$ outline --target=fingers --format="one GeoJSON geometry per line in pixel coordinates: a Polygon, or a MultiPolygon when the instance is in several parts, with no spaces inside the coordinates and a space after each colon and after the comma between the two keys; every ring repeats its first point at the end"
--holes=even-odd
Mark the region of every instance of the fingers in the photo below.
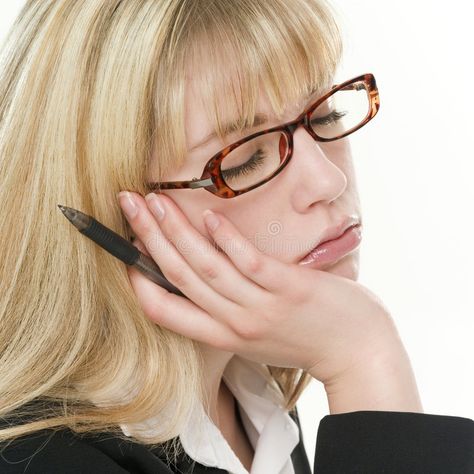
{"type": "Polygon", "coordinates": [[[135,233],[140,237],[166,277],[185,294],[214,317],[222,319],[236,318],[234,309],[228,305],[229,301],[239,306],[244,303],[257,305],[261,298],[262,289],[239,272],[232,263],[227,256],[192,226],[187,218],[173,201],[161,195],[164,201],[165,217],[157,223],[158,219],[152,215],[153,205],[135,193],[131,193],[141,209],[139,213],[132,220],[128,219],[135,233]]]}
{"type": "MultiPolygon", "coordinates": [[[[233,352],[235,350],[237,338],[231,329],[224,324],[214,319],[206,312],[185,298],[176,295],[155,284],[133,267],[126,267],[131,285],[146,316],[155,323],[169,330],[220,349],[233,352]]],[[[142,251],[144,245],[135,245],[142,251]]],[[[138,240],[134,240],[134,246],[138,240]]]]}
{"type": "Polygon", "coordinates": [[[138,197],[136,193],[132,193],[134,198],[135,212],[129,213],[126,196],[121,195],[120,204],[135,235],[145,246],[150,257],[154,259],[167,279],[193,302],[208,312],[213,308],[226,307],[232,314],[236,314],[237,306],[232,302],[227,300],[202,281],[196,273],[192,270],[178,251],[163,235],[157,222],[147,207],[144,198],[138,197]]]}
{"type": "MultiPolygon", "coordinates": [[[[246,303],[250,305],[260,301],[264,290],[257,284],[249,279],[238,270],[226,254],[222,251],[211,241],[198,232],[181,210],[173,201],[161,193],[160,200],[165,211],[165,218],[159,221],[159,229],[166,238],[171,241],[197,275],[218,293],[237,304],[242,305],[246,303]]],[[[153,210],[153,204],[149,200],[149,196],[155,198],[153,193],[146,198],[149,209],[153,210]]],[[[232,247],[235,236],[231,235],[229,239],[228,246],[232,247]]],[[[247,256],[242,253],[239,258],[243,260],[247,256]]]]}
{"type": "Polygon", "coordinates": [[[168,216],[160,222],[160,227],[165,235],[169,237],[179,236],[179,241],[192,248],[200,251],[186,252],[186,259],[202,278],[206,279],[210,285],[229,299],[238,302],[250,302],[254,296],[260,301],[262,294],[259,289],[275,291],[283,287],[281,276],[287,266],[276,259],[272,259],[258,250],[250,241],[243,236],[235,226],[220,213],[214,213],[220,224],[215,230],[208,229],[209,234],[213,240],[225,253],[215,251],[209,241],[193,228],[186,217],[172,199],[160,193],[160,199],[168,216]],[[205,249],[209,249],[214,267],[209,267],[209,258],[202,259],[201,246],[205,249]],[[199,245],[192,245],[196,240],[199,245]],[[246,282],[245,287],[240,282],[246,282]]]}
{"type": "Polygon", "coordinates": [[[282,292],[288,283],[287,278],[290,270],[286,264],[268,256],[261,252],[239,232],[232,222],[225,218],[222,214],[214,212],[213,218],[217,218],[218,224],[215,229],[208,229],[213,239],[224,251],[241,273],[260,287],[272,293],[282,292]]]}

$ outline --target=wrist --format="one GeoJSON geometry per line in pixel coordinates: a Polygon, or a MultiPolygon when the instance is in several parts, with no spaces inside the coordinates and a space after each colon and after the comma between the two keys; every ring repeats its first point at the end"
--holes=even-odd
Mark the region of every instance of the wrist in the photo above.
{"type": "Polygon", "coordinates": [[[423,412],[422,406],[415,378],[408,356],[401,342],[395,346],[383,351],[375,352],[363,358],[334,379],[324,383],[330,414],[364,410],[423,412]]]}

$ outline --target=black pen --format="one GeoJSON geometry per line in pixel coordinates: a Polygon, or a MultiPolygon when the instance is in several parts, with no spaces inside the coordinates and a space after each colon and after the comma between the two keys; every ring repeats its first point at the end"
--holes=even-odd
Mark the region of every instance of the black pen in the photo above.
{"type": "Polygon", "coordinates": [[[115,232],[105,226],[91,216],[87,215],[76,209],[64,206],[58,204],[58,206],[69,221],[83,234],[92,240],[108,252],[119,259],[126,264],[134,267],[152,281],[167,290],[177,295],[187,298],[181,291],[167,280],[154,260],[141,252],[128,241],[115,232]]]}

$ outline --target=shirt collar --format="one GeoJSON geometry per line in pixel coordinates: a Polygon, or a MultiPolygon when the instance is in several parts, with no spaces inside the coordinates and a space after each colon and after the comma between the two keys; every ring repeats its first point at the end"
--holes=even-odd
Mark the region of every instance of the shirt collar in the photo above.
{"type": "MultiPolygon", "coordinates": [[[[299,441],[299,432],[297,424],[283,407],[284,398],[280,389],[265,365],[254,362],[235,354],[228,363],[223,374],[223,380],[236,399],[244,427],[255,452],[250,474],[266,474],[270,473],[287,474],[295,474],[290,456],[299,441]]],[[[179,437],[184,450],[192,459],[203,465],[221,468],[232,474],[249,474],[217,427],[207,415],[201,403],[196,402],[185,427],[179,437]]],[[[128,425],[121,425],[123,432],[129,436],[128,425]]],[[[148,427],[153,430],[153,423],[151,418],[148,427]]]]}

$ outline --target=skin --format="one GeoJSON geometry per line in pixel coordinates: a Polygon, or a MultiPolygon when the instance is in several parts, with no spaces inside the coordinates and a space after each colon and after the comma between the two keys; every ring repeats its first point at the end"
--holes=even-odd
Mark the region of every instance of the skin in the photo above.
{"type": "MultiPolygon", "coordinates": [[[[174,242],[184,260],[204,258],[201,247],[190,248],[180,244],[180,232],[186,233],[190,227],[210,244],[217,238],[206,227],[201,213],[206,209],[215,210],[221,222],[218,232],[227,243],[248,241],[259,250],[249,246],[245,253],[232,255],[232,261],[245,274],[244,265],[253,256],[256,263],[259,254],[271,257],[276,269],[271,272],[275,289],[286,286],[285,280],[274,275],[288,275],[288,282],[295,281],[289,273],[298,261],[318,242],[325,230],[349,215],[362,215],[349,142],[347,138],[324,144],[316,141],[301,127],[294,133],[294,154],[292,160],[278,176],[259,188],[233,199],[221,199],[204,190],[163,190],[166,218],[160,222],[152,217],[150,203],[135,193],[130,193],[140,211],[135,217],[127,217],[137,237],[133,244],[145,253],[153,256],[169,280],[179,287],[164,258],[176,258],[162,252],[160,261],[158,245],[163,245],[165,239],[174,242]],[[277,223],[278,232],[273,233],[272,223],[277,223]],[[277,267],[277,261],[289,266],[277,267]]],[[[303,367],[316,378],[324,383],[331,413],[367,409],[422,411],[416,385],[407,355],[395,329],[388,321],[386,310],[375,296],[357,293],[359,300],[351,293],[353,304],[361,309],[359,313],[347,314],[347,341],[355,341],[345,354],[334,348],[333,359],[340,357],[340,361],[304,367],[303,361],[271,360],[272,365],[303,367]],[[354,328],[361,328],[359,336],[354,328]],[[356,362],[351,354],[358,354],[356,362]],[[378,346],[372,341],[383,341],[378,346]]],[[[225,350],[223,333],[210,343],[199,341],[205,359],[212,419],[248,462],[249,453],[234,414],[235,401],[222,382],[223,370],[236,351],[225,350]]],[[[134,289],[143,302],[144,311],[160,324],[199,340],[198,328],[190,328],[195,318],[176,323],[177,306],[168,320],[163,307],[159,316],[148,294],[155,290],[158,296],[165,296],[166,291],[153,284],[133,268],[128,272],[134,289]]],[[[199,94],[189,80],[186,90],[186,136],[188,151],[212,130],[199,102],[199,94]]],[[[298,288],[315,275],[333,274],[343,278],[334,280],[339,284],[357,280],[359,268],[359,248],[319,270],[309,269],[305,278],[298,272],[298,288]]],[[[183,167],[167,176],[166,180],[183,180],[201,176],[204,163],[225,145],[217,140],[189,154],[183,167]]],[[[255,131],[294,119],[308,105],[302,101],[288,107],[282,119],[265,124],[255,131]]],[[[274,303],[283,312],[301,314],[295,288],[287,307],[274,303]]],[[[256,111],[273,116],[267,97],[261,88],[256,111]]],[[[259,338],[262,332],[242,330],[238,335],[248,344],[259,338]]],[[[324,341],[326,326],[312,330],[324,341]]],[[[221,265],[211,251],[207,258],[219,269],[221,265]]],[[[334,294],[344,296],[345,289],[333,287],[334,294]]],[[[127,199],[120,197],[120,203],[125,213],[127,199]]],[[[242,284],[235,275],[235,289],[236,293],[242,284]]],[[[241,290],[251,300],[254,293],[241,290]]],[[[153,166],[148,179],[155,180],[153,166]]],[[[328,316],[339,313],[329,307],[328,316]]],[[[208,271],[206,276],[212,278],[219,275],[208,271]]],[[[323,308],[323,304],[313,302],[313,307],[323,308]]],[[[229,144],[242,136],[231,136],[229,144]]],[[[257,307],[267,307],[262,299],[257,307]]],[[[307,295],[315,292],[309,286],[307,295]]],[[[227,251],[218,249],[224,257],[227,251]]],[[[156,151],[152,163],[157,161],[156,151]]],[[[350,313],[343,308],[341,314],[350,313]]],[[[337,298],[327,298],[332,302],[337,298]]]]}
{"type": "MultiPolygon", "coordinates": [[[[302,126],[294,133],[294,155],[287,167],[275,178],[259,188],[232,199],[221,199],[204,190],[163,190],[162,193],[172,198],[196,229],[206,237],[207,233],[201,215],[203,210],[209,208],[227,216],[244,236],[255,245],[260,244],[261,251],[282,261],[296,264],[313,246],[325,230],[341,220],[342,216],[355,215],[361,217],[361,209],[348,137],[328,143],[316,142],[302,126]],[[271,233],[271,223],[278,223],[279,233],[271,233]]],[[[192,81],[188,79],[185,95],[185,120],[187,150],[191,149],[213,130],[200,102],[200,96],[192,81]]],[[[235,135],[223,144],[218,138],[189,154],[185,163],[180,169],[166,175],[166,181],[184,180],[201,176],[202,169],[207,160],[226,145],[250,134],[253,130],[243,135],[235,135]]],[[[211,407],[217,406],[219,393],[222,397],[221,377],[225,367],[233,354],[201,343],[203,353],[207,361],[211,407]]],[[[357,281],[359,270],[359,247],[338,261],[327,264],[321,269],[357,281]]],[[[261,87],[256,110],[273,117],[271,106],[264,91],[261,87]]],[[[301,102],[288,108],[283,120],[288,121],[297,117],[308,103],[301,102]]],[[[277,125],[278,121],[273,120],[269,125],[262,125],[254,131],[277,125]]],[[[150,173],[150,181],[154,180],[156,173],[152,167],[150,173]]],[[[158,163],[156,149],[151,164],[158,163]]],[[[214,415],[219,421],[218,410],[214,410],[214,415]]]]}

